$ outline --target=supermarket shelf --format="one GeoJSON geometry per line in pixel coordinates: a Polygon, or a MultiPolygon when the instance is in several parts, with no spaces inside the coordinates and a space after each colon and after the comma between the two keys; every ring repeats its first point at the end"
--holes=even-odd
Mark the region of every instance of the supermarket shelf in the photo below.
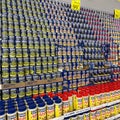
{"type": "Polygon", "coordinates": [[[51,119],[52,120],[64,120],[66,118],[71,117],[75,115],[82,114],[82,113],[90,111],[90,107],[87,108],[75,111],[70,112],[63,115],[63,116],[51,119]]]}
{"type": "Polygon", "coordinates": [[[118,120],[116,119],[120,118],[120,114],[117,115],[106,119],[104,120],[118,120]]]}
{"type": "MultiPolygon", "coordinates": [[[[63,116],[51,119],[52,120],[64,120],[66,118],[71,117],[75,115],[81,114],[85,112],[87,112],[91,110],[96,110],[109,106],[119,103],[120,103],[120,100],[118,100],[108,103],[103,104],[98,106],[93,107],[89,107],[84,109],[79,110],[70,112],[63,115],[63,116]]],[[[120,117],[120,113],[119,115],[117,115],[107,119],[105,120],[112,120],[116,119],[120,117]]]]}
{"type": "Polygon", "coordinates": [[[91,110],[95,110],[103,108],[107,106],[110,106],[115,104],[120,103],[120,100],[118,100],[108,103],[103,104],[98,106],[92,107],[91,106],[91,110]]]}
{"type": "Polygon", "coordinates": [[[47,84],[55,82],[59,82],[63,81],[63,78],[55,78],[57,79],[43,80],[30,81],[26,82],[14,83],[5,84],[1,85],[3,84],[0,84],[0,90],[8,89],[17,88],[29,86],[33,86],[43,84],[47,84]]]}

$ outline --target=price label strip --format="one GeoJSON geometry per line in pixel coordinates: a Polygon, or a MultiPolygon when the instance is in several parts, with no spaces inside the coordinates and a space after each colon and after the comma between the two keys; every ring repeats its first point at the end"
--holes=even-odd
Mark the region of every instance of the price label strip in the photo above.
{"type": "Polygon", "coordinates": [[[74,10],[80,10],[80,0],[72,0],[71,3],[71,9],[74,10]]]}

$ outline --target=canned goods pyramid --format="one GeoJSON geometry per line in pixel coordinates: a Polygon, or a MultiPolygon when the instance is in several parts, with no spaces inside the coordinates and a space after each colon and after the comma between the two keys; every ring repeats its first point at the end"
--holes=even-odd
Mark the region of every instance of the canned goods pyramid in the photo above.
{"type": "Polygon", "coordinates": [[[119,53],[120,34],[119,30],[120,24],[120,20],[115,20],[110,14],[103,12],[83,7],[82,6],[80,11],[74,11],[70,9],[70,4],[49,0],[22,0],[18,1],[14,0],[2,0],[2,46],[1,50],[2,56],[1,58],[2,62],[2,74],[0,82],[1,86],[13,85],[13,87],[2,87],[4,88],[1,92],[1,100],[7,100],[11,98],[15,98],[19,97],[30,96],[43,93],[54,92],[54,93],[72,90],[76,90],[78,87],[96,84],[109,82],[116,81],[120,79],[120,58],[119,53]],[[22,84],[22,86],[15,87],[19,84],[22,84]],[[62,80],[58,82],[58,78],[61,78],[62,80]],[[47,80],[47,84],[43,81],[47,80]]]}

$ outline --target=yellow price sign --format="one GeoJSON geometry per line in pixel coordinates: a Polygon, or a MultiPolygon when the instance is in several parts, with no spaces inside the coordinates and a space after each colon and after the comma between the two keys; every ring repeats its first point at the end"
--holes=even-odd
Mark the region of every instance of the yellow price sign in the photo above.
{"type": "Polygon", "coordinates": [[[80,0],[72,0],[71,3],[71,9],[74,10],[80,10],[80,0]]]}
{"type": "Polygon", "coordinates": [[[120,10],[116,9],[115,8],[114,16],[116,19],[120,19],[120,10]]]}

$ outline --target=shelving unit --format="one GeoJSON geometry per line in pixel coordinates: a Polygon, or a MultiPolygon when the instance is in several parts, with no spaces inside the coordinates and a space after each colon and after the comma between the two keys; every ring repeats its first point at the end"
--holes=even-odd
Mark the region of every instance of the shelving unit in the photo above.
{"type": "MultiPolygon", "coordinates": [[[[64,120],[66,118],[71,117],[75,115],[83,114],[85,112],[89,112],[95,110],[93,111],[100,109],[101,109],[105,107],[114,105],[120,103],[120,100],[118,100],[108,103],[103,104],[98,106],[93,107],[89,107],[84,109],[79,110],[67,113],[60,117],[52,119],[50,120],[64,120]]],[[[117,115],[107,119],[105,120],[112,120],[116,119],[120,117],[120,114],[117,115]]]]}

